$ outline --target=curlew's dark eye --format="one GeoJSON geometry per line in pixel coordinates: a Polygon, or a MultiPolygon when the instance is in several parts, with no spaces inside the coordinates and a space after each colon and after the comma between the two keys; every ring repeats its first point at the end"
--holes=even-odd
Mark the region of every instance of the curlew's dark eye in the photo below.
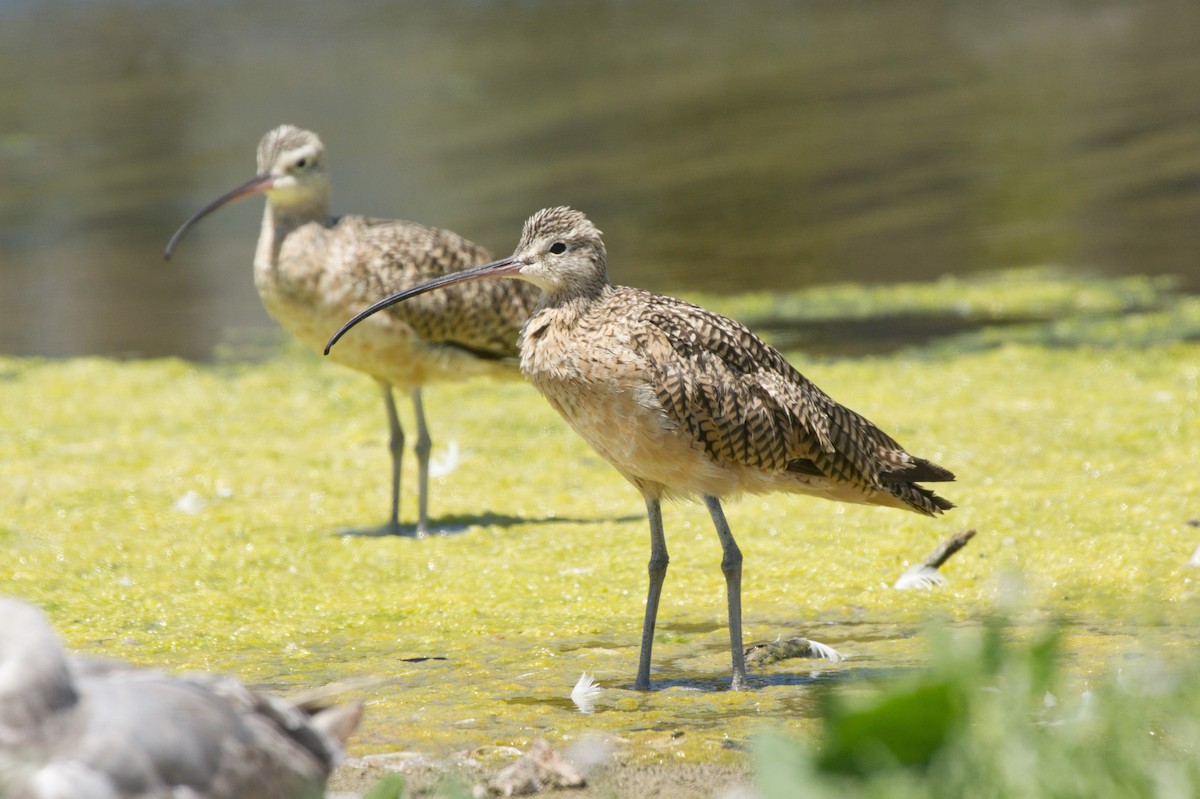
{"type": "Polygon", "coordinates": [[[563,254],[567,250],[567,246],[564,242],[558,241],[550,246],[549,251],[552,254],[563,254]]]}
{"type": "Polygon", "coordinates": [[[302,158],[297,160],[295,166],[298,168],[303,169],[308,165],[309,161],[307,158],[302,158]]]}

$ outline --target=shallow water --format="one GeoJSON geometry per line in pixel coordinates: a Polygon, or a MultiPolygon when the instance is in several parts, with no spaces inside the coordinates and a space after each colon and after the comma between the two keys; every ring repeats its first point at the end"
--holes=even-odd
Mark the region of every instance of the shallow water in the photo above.
{"type": "Polygon", "coordinates": [[[1183,289],[1200,290],[1200,51],[1200,4],[1171,0],[1118,0],[1100,3],[974,3],[946,0],[834,3],[451,2],[434,4],[107,1],[0,5],[0,72],[21,78],[0,85],[0,353],[46,355],[119,354],[210,359],[217,343],[253,341],[271,326],[253,291],[249,267],[261,200],[227,209],[192,232],[171,264],[161,262],[161,249],[178,224],[200,205],[251,176],[255,143],[265,130],[286,121],[314,128],[331,148],[337,209],[450,227],[503,253],[512,250],[523,218],[541,206],[569,202],[588,212],[607,235],[613,279],[673,293],[792,289],[831,281],[888,282],[1049,262],[1111,274],[1180,274],[1183,289]]]}

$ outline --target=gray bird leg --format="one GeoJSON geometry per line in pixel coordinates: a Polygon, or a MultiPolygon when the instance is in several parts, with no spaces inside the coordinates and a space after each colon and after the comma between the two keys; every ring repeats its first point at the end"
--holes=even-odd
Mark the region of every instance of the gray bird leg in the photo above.
{"type": "Polygon", "coordinates": [[[662,587],[667,571],[669,560],[662,524],[660,503],[657,498],[645,497],[651,536],[651,555],[648,565],[649,583],[637,677],[635,683],[635,690],[649,690],[650,686],[649,676],[654,633],[662,587]]]}
{"type": "Polygon", "coordinates": [[[416,532],[418,536],[428,535],[428,490],[430,457],[432,446],[431,438],[427,428],[423,406],[421,391],[420,387],[411,389],[411,397],[415,413],[415,418],[417,429],[417,440],[415,446],[415,452],[418,464],[418,473],[419,491],[418,495],[419,511],[416,532]]]}
{"type": "Polygon", "coordinates": [[[705,495],[704,500],[714,524],[722,546],[723,552],[721,567],[726,580],[730,639],[732,659],[732,678],[731,689],[736,690],[744,690],[747,686],[741,619],[741,594],[742,554],[735,541],[730,530],[718,497],[705,495]]]}
{"type": "Polygon", "coordinates": [[[389,427],[389,450],[392,460],[392,498],[390,519],[385,528],[390,534],[401,535],[399,519],[401,476],[401,469],[405,436],[400,423],[391,385],[385,381],[378,380],[385,404],[389,427]]]}

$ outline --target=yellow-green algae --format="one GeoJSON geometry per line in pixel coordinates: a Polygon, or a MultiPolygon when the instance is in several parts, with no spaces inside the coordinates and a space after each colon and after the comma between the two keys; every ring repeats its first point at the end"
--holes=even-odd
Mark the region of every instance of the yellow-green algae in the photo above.
{"type": "MultiPolygon", "coordinates": [[[[436,456],[458,445],[458,466],[432,482],[432,518],[455,532],[421,540],[338,535],[382,522],[388,499],[383,413],[370,381],[291,348],[264,362],[200,366],[178,361],[0,359],[0,536],[4,590],[43,606],[72,648],[177,670],[216,669],[285,691],[334,680],[380,677],[356,693],[370,703],[350,750],[357,754],[405,749],[438,755],[493,744],[523,745],[536,735],[562,741],[593,732],[614,734],[631,761],[725,760],[741,756],[726,743],[742,741],[764,722],[805,732],[812,716],[814,686],[909,666],[923,658],[921,626],[930,616],[970,625],[1018,584],[1029,616],[1060,615],[1069,619],[1073,666],[1082,677],[1108,670],[1119,654],[1180,647],[1196,619],[1196,576],[1185,565],[1200,536],[1187,522],[1199,515],[1200,349],[1186,334],[1144,341],[1126,316],[1093,341],[1081,334],[1062,347],[1049,326],[1013,345],[986,340],[860,359],[826,359],[793,352],[791,361],[840,401],[869,416],[913,451],[954,469],[960,480],[939,489],[959,507],[940,519],[784,495],[749,497],[726,507],[744,555],[746,642],[807,633],[849,656],[843,664],[789,661],[766,668],[748,693],[727,693],[728,658],[719,546],[703,508],[685,503],[664,510],[671,565],[660,614],[653,693],[631,691],[644,599],[648,539],[640,496],[578,439],[531,388],[519,382],[437,386],[426,392],[436,456]],[[951,532],[976,527],[979,536],[943,569],[952,582],[934,591],[896,592],[890,583],[951,532]],[[567,695],[581,672],[593,673],[605,690],[593,715],[578,714],[567,695]]],[[[1196,302],[1181,298],[1157,313],[1195,324],[1196,302]]],[[[1004,295],[1039,297],[1037,272],[1004,295]]],[[[406,473],[403,515],[413,516],[415,473],[406,473]]],[[[871,290],[885,305],[918,289],[871,290]]],[[[952,307],[960,288],[950,281],[939,296],[952,307]]]]}

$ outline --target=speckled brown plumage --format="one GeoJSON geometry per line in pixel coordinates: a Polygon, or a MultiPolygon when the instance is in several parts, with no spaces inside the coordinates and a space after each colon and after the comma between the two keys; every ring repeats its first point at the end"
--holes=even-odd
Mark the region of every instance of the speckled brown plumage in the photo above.
{"type": "Polygon", "coordinates": [[[588,287],[583,293],[547,285],[544,300],[527,324],[522,339],[522,370],[582,436],[644,492],[653,495],[730,495],[782,490],[816,494],[840,500],[902,507],[933,515],[952,505],[914,482],[952,480],[951,472],[907,453],[897,442],[859,414],[835,402],[744,325],[681,300],[608,283],[599,233],[577,212],[556,207],[542,212],[529,221],[518,254],[535,249],[537,240],[575,242],[577,247],[592,247],[593,276],[572,283],[588,287]]]}
{"type": "MultiPolygon", "coordinates": [[[[452,233],[412,222],[330,215],[328,172],[323,144],[315,133],[286,124],[265,134],[258,147],[259,176],[206,207],[186,222],[168,246],[168,254],[189,226],[221,205],[251,194],[266,193],[267,202],[254,262],[254,282],[267,310],[288,332],[316,351],[322,348],[330,330],[380,296],[492,259],[489,251],[452,233]]],[[[417,533],[426,532],[429,440],[419,390],[430,382],[462,379],[478,375],[515,376],[518,332],[537,302],[537,288],[514,281],[473,284],[423,298],[380,315],[333,357],[336,361],[374,377],[382,387],[389,418],[393,464],[393,502],[388,531],[399,532],[399,472],[404,438],[392,397],[392,387],[408,390],[413,398],[418,430],[419,506],[417,533]]]]}
{"type": "Polygon", "coordinates": [[[953,481],[953,473],[931,462],[908,454],[897,442],[865,418],[834,401],[743,325],[683,301],[609,283],[601,234],[582,213],[561,207],[543,210],[529,219],[513,256],[458,275],[444,277],[385,299],[342,327],[330,344],[363,317],[441,286],[495,276],[522,277],[543,289],[542,299],[521,333],[521,370],[578,433],[644,494],[651,530],[650,578],[636,688],[649,688],[650,657],[658,605],[668,560],[659,502],[666,496],[701,497],[710,512],[723,548],[722,570],[726,576],[734,689],[746,684],[741,628],[741,554],[725,519],[719,498],[784,490],[837,500],[894,507],[936,516],[953,505],[916,481],[953,481]]]}

